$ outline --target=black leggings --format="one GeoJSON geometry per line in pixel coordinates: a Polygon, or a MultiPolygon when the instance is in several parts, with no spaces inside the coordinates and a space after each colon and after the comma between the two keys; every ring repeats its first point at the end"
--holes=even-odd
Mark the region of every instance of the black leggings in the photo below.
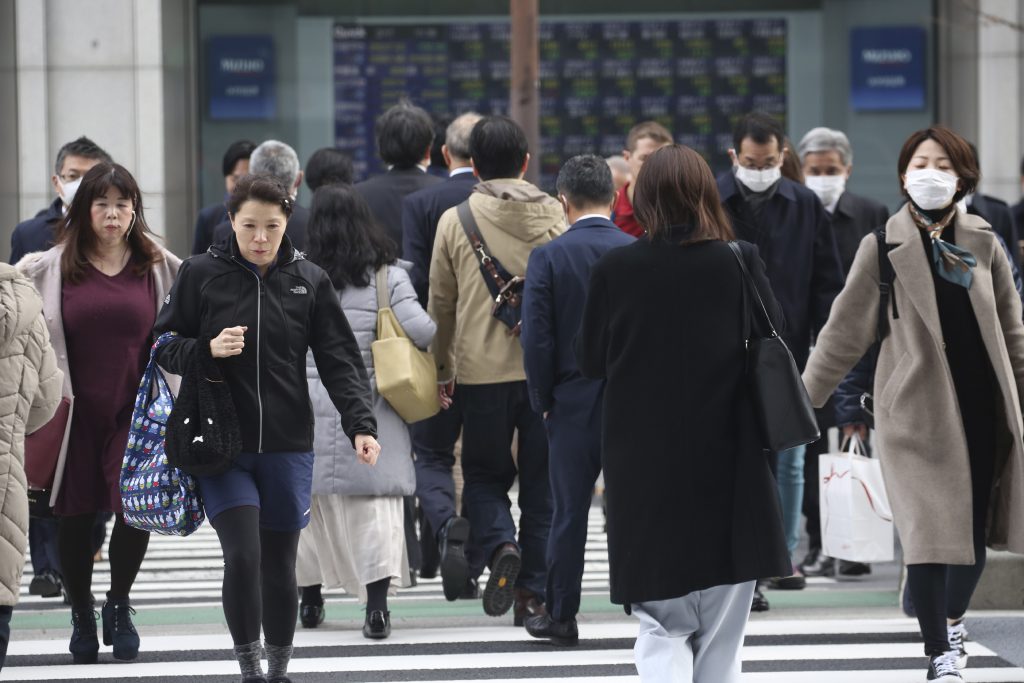
{"type": "Polygon", "coordinates": [[[292,645],[298,613],[298,599],[295,573],[297,549],[300,531],[280,532],[259,528],[259,509],[253,506],[244,506],[229,509],[217,515],[212,523],[218,534],[223,552],[225,566],[222,590],[222,598],[226,621],[235,645],[243,645],[259,640],[261,622],[267,643],[278,646],[292,645]]]}
{"type": "MultiPolygon", "coordinates": [[[[58,548],[65,587],[74,609],[82,610],[91,608],[91,589],[95,550],[94,545],[94,527],[98,513],[60,517],[58,529],[58,548]]],[[[111,574],[111,587],[107,598],[118,600],[127,599],[147,550],[150,536],[149,532],[136,529],[125,524],[122,517],[118,514],[111,536],[108,551],[111,574]]]]}

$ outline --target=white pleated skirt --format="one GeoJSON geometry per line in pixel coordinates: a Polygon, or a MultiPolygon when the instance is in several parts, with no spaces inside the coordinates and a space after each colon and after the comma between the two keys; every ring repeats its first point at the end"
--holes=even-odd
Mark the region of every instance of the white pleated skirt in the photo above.
{"type": "Polygon", "coordinates": [[[344,589],[347,593],[359,596],[360,602],[366,603],[365,585],[390,577],[392,581],[390,591],[393,596],[398,586],[410,586],[408,557],[405,543],[403,500],[401,496],[367,496],[313,495],[309,524],[300,534],[296,572],[298,586],[322,584],[325,589],[344,589]]]}

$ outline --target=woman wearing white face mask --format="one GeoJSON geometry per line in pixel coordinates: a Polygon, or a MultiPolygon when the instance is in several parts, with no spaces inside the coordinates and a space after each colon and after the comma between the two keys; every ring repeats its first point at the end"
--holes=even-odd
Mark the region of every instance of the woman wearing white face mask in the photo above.
{"type": "MultiPolygon", "coordinates": [[[[1020,399],[1024,392],[1024,327],[1009,262],[987,223],[958,210],[955,203],[978,184],[979,170],[966,142],[951,130],[938,126],[913,133],[901,151],[898,168],[901,188],[910,201],[886,223],[885,244],[894,277],[891,300],[883,313],[890,329],[880,344],[874,388],[878,451],[908,567],[908,584],[930,659],[928,681],[962,681],[958,668],[966,665],[964,614],[984,566],[986,545],[1024,553],[1024,451],[1020,399]]],[[[880,273],[878,243],[874,234],[863,239],[844,289],[835,302],[829,322],[822,331],[803,376],[812,400],[820,406],[876,338],[880,273]]]]}

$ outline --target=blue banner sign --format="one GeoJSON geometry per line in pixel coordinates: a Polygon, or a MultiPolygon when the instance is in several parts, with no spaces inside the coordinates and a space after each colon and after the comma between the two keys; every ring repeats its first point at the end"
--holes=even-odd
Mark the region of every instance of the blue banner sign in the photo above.
{"type": "Polygon", "coordinates": [[[926,105],[926,35],[923,27],[907,26],[903,27],[876,27],[852,29],[850,38],[851,84],[850,100],[852,108],[857,111],[891,111],[924,109],[926,105]]]}
{"type": "Polygon", "coordinates": [[[271,35],[225,35],[208,38],[207,47],[209,117],[214,120],[272,120],[276,114],[276,103],[273,41],[271,35]]]}

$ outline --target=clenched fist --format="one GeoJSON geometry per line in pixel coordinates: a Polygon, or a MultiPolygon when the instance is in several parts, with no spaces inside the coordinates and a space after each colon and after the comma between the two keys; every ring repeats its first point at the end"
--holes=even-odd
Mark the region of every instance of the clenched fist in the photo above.
{"type": "Polygon", "coordinates": [[[244,338],[244,334],[248,328],[244,326],[238,326],[223,329],[219,335],[210,341],[210,349],[212,357],[217,358],[224,358],[241,354],[245,345],[244,338]]]}

